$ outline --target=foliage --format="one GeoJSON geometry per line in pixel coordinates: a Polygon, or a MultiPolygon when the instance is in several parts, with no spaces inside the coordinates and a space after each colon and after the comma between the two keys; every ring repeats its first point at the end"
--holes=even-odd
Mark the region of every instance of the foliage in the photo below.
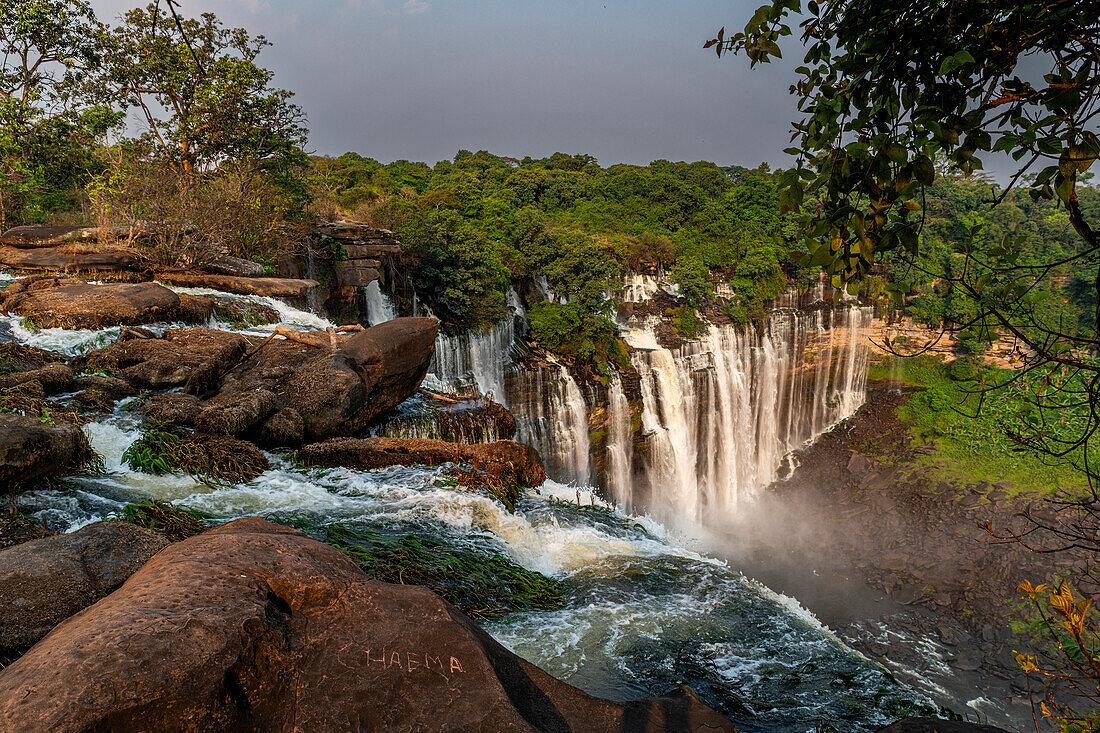
{"type": "Polygon", "coordinates": [[[41,222],[53,212],[73,207],[84,178],[98,168],[91,146],[95,138],[120,122],[121,116],[100,104],[88,104],[79,96],[80,79],[97,66],[99,25],[89,3],[82,0],[0,0],[0,231],[12,224],[41,222]]]}
{"type": "MultiPolygon", "coordinates": [[[[1071,264],[1099,290],[1100,272],[1093,270],[1100,246],[1094,225],[1100,210],[1084,207],[1087,172],[1100,153],[1096,129],[1100,84],[1094,40],[1100,32],[1100,5],[1030,0],[1013,3],[873,3],[863,0],[807,4],[801,26],[806,52],[795,91],[802,119],[794,125],[796,167],[779,175],[782,209],[796,212],[807,251],[801,264],[824,267],[836,285],[855,293],[858,281],[884,261],[896,275],[915,270],[921,280],[937,282],[941,297],[924,299],[921,317],[956,318],[958,327],[970,329],[972,347],[1000,333],[1017,338],[1034,353],[1030,366],[1053,366],[1084,387],[1076,396],[1094,405],[1100,402],[1100,366],[1087,357],[1097,351],[1096,318],[1073,318],[1056,284],[1071,264]],[[928,194],[943,173],[976,176],[985,159],[1008,154],[1019,166],[1005,189],[986,183],[973,200],[972,211],[1007,202],[1013,189],[1020,188],[1034,201],[1054,201],[1060,208],[1042,226],[1077,234],[1070,251],[1036,250],[1010,206],[1001,210],[996,235],[986,221],[963,214],[954,235],[941,241],[928,230],[928,194]],[[1040,80],[1027,70],[1038,66],[1049,71],[1040,80]],[[938,247],[949,248],[951,256],[927,255],[938,247]]],[[[801,0],[776,0],[758,9],[742,32],[726,38],[723,31],[705,45],[718,51],[744,51],[754,65],[780,56],[779,40],[790,34],[789,17],[804,11],[801,0]]],[[[1064,449],[1039,430],[1026,438],[1032,447],[1058,455],[1064,449]]],[[[895,277],[890,287],[899,301],[907,289],[906,276],[895,277]]],[[[1060,408],[1035,394],[1036,409],[1049,413],[1060,408]]],[[[1086,440],[1096,433],[1100,418],[1093,418],[1086,440]]]]}
{"type": "Polygon", "coordinates": [[[1018,587],[1036,617],[1030,630],[1048,643],[1037,653],[1012,652],[1020,668],[1027,675],[1029,688],[1034,678],[1050,691],[1038,705],[1042,719],[1053,722],[1066,733],[1094,733],[1100,729],[1100,721],[1095,712],[1100,703],[1100,625],[1091,598],[1075,597],[1073,587],[1063,578],[1056,587],[1043,584],[1034,587],[1025,580],[1018,587]]]}
{"type": "Polygon", "coordinates": [[[605,317],[586,309],[580,301],[574,301],[564,304],[547,302],[535,304],[527,313],[533,337],[539,344],[551,350],[580,360],[593,362],[602,370],[606,370],[609,364],[621,364],[627,357],[624,346],[618,341],[614,324],[605,317]]]}
{"type": "Polygon", "coordinates": [[[523,610],[553,610],[563,607],[567,588],[562,582],[523,568],[497,553],[477,552],[413,534],[393,536],[337,523],[319,526],[300,521],[275,520],[294,526],[343,551],[369,575],[387,582],[425,585],[472,617],[490,620],[523,610]]]}
{"type": "Polygon", "coordinates": [[[209,521],[211,515],[192,509],[152,500],[148,500],[128,504],[120,509],[114,518],[154,530],[173,542],[182,540],[201,533],[211,526],[209,521]]]}
{"type": "Polygon", "coordinates": [[[211,479],[234,482],[248,481],[261,474],[268,467],[262,455],[248,450],[233,450],[239,442],[227,438],[184,436],[160,430],[149,430],[125,450],[121,459],[133,470],[158,475],[181,471],[197,478],[211,479]]]}
{"type": "Polygon", "coordinates": [[[225,161],[273,161],[297,157],[306,137],[301,110],[291,102],[291,92],[271,87],[273,73],[257,64],[258,55],[270,43],[262,36],[252,36],[243,28],[226,28],[211,12],[174,22],[169,13],[153,2],[143,9],[130,10],[118,25],[104,33],[102,71],[91,79],[92,92],[139,112],[146,128],[142,140],[157,156],[188,177],[214,170],[225,161]]]}

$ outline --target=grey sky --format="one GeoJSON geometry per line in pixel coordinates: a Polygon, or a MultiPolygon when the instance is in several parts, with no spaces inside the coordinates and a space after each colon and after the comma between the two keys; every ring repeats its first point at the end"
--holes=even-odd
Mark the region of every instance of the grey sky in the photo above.
{"type": "MultiPolygon", "coordinates": [[[[210,9],[226,22],[266,35],[275,45],[260,60],[275,71],[277,84],[294,91],[308,116],[313,150],[333,155],[352,150],[386,162],[401,158],[431,162],[452,158],[459,149],[487,149],[497,154],[542,156],[556,151],[594,154],[604,166],[615,162],[646,163],[656,159],[710,160],[723,164],[783,163],[795,101],[787,94],[792,63],[750,71],[743,57],[720,60],[700,46],[721,26],[742,25],[759,0],[602,0],[597,2],[494,0],[178,0],[183,12],[192,16],[210,9]]],[[[92,0],[97,12],[105,21],[138,4],[141,0],[92,0]]]]}

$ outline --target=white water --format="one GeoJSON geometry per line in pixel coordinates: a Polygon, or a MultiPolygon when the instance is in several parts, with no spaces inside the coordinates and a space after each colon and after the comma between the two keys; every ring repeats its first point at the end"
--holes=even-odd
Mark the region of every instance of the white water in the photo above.
{"type": "Polygon", "coordinates": [[[609,387],[608,396],[608,432],[606,446],[606,483],[608,491],[625,508],[631,511],[634,507],[633,498],[633,433],[630,406],[619,379],[614,379],[609,387]]]}
{"type": "Polygon", "coordinates": [[[549,475],[563,482],[586,484],[591,480],[591,460],[587,406],[580,388],[563,365],[543,369],[528,371],[516,378],[525,399],[514,404],[513,411],[517,424],[517,440],[536,446],[539,450],[549,475]]]}
{"type": "Polygon", "coordinates": [[[525,318],[525,311],[521,300],[515,290],[510,287],[506,297],[507,316],[488,329],[465,331],[457,335],[440,334],[437,338],[432,364],[429,371],[443,387],[463,391],[474,389],[480,395],[489,396],[499,403],[506,405],[505,374],[512,361],[512,351],[517,331],[517,322],[525,318]]]}
{"type": "MultiPolygon", "coordinates": [[[[733,516],[739,503],[778,478],[784,457],[858,409],[864,399],[868,355],[865,330],[870,320],[869,309],[851,308],[835,311],[836,327],[826,327],[827,312],[777,311],[760,332],[728,326],[712,327],[706,335],[671,351],[658,345],[651,329],[627,332],[626,339],[635,349],[631,360],[641,375],[643,428],[649,440],[643,464],[635,467],[636,481],[629,496],[619,494],[621,483],[608,485],[616,501],[638,504],[640,491],[646,496],[641,503],[663,519],[685,528],[705,524],[707,519],[733,516]]],[[[615,411],[611,418],[624,420],[622,411],[615,411]]],[[[623,431],[621,425],[610,427],[609,432],[623,431]]]]}
{"type": "Polygon", "coordinates": [[[371,326],[386,322],[396,318],[397,314],[391,300],[386,294],[382,293],[379,280],[375,280],[360,290],[365,303],[368,321],[371,326]]]}

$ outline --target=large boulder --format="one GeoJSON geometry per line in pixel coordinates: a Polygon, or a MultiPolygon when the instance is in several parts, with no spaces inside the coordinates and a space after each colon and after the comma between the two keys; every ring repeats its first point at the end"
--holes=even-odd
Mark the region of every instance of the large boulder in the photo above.
{"type": "Polygon", "coordinates": [[[340,438],[305,446],[297,452],[297,459],[307,466],[345,466],[372,469],[398,465],[439,465],[445,463],[467,463],[497,479],[528,487],[538,486],[545,482],[546,476],[541,458],[534,447],[508,439],[485,444],[450,443],[440,440],[375,437],[362,439],[340,438]]]}
{"type": "Polygon", "coordinates": [[[16,655],[33,645],[59,623],[111,593],[169,542],[152,530],[124,522],[99,522],[82,528],[70,534],[56,535],[19,544],[0,551],[0,620],[0,656],[16,655]]]}
{"type": "Polygon", "coordinates": [[[94,455],[82,430],[77,425],[65,423],[53,424],[42,422],[38,419],[14,414],[0,414],[0,494],[13,494],[31,487],[34,482],[47,477],[77,470],[87,464],[94,455]]]}
{"type": "Polygon", "coordinates": [[[196,323],[209,319],[213,309],[213,303],[205,299],[182,299],[176,293],[156,283],[110,284],[66,283],[50,288],[33,288],[9,295],[2,301],[6,312],[32,318],[39,327],[86,328],[177,321],[196,323]]]}
{"type": "Polygon", "coordinates": [[[426,588],[373,582],[342,553],[299,532],[255,519],[245,518],[163,549],[114,593],[61,624],[23,656],[0,672],[0,721],[10,731],[240,731],[458,730],[475,731],[735,731],[732,723],[701,704],[690,692],[622,704],[594,698],[557,680],[502,647],[463,614],[426,588]]]}
{"type": "Polygon", "coordinates": [[[239,436],[263,436],[266,445],[284,434],[296,443],[356,433],[376,417],[396,406],[416,392],[430,365],[438,323],[432,318],[401,318],[352,334],[338,333],[333,350],[327,334],[316,334],[316,345],[277,338],[270,340],[202,328],[170,330],[161,338],[135,338],[92,352],[77,363],[87,368],[106,370],[145,390],[184,387],[186,392],[207,398],[192,415],[195,403],[189,402],[189,421],[207,432],[239,436]],[[287,418],[303,422],[299,430],[287,418]],[[268,419],[279,423],[265,428],[268,419]]]}

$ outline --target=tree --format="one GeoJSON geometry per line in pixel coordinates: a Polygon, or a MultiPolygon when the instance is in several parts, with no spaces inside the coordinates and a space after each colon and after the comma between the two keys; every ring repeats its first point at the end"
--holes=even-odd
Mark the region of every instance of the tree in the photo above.
{"type": "Polygon", "coordinates": [[[115,100],[125,108],[137,110],[145,128],[143,141],[190,182],[198,175],[212,171],[225,161],[303,162],[300,148],[307,142],[303,114],[288,91],[272,87],[273,73],[257,64],[259,53],[270,44],[263,36],[251,36],[245,29],[225,27],[212,13],[205,13],[198,19],[175,19],[155,4],[128,12],[122,23],[103,36],[103,69],[91,87],[104,97],[115,100]]]}
{"type": "MultiPolygon", "coordinates": [[[[779,57],[793,15],[805,12],[801,26],[806,52],[794,91],[802,117],[793,126],[795,166],[779,175],[781,206],[796,212],[808,251],[801,263],[825,268],[837,286],[853,291],[876,263],[891,262],[895,272],[909,271],[940,280],[973,305],[965,322],[956,325],[985,340],[1000,333],[1017,339],[1034,355],[1021,373],[1045,372],[1060,388],[1033,394],[1035,424],[1016,439],[1057,459],[1073,461],[1093,479],[1097,470],[1093,445],[1100,430],[1100,365],[1096,329],[1070,328],[1051,279],[1057,272],[1095,261],[1100,245],[1097,220],[1080,206],[1085,174],[1100,154],[1097,128],[1100,100],[1100,4],[1029,0],[1010,3],[849,0],[828,3],[775,0],[757,10],[742,32],[726,37],[724,29],[704,45],[722,53],[745,52],[753,66],[779,57]],[[935,270],[923,256],[926,191],[941,173],[975,176],[991,156],[1010,157],[1018,165],[1005,186],[986,185],[984,205],[995,206],[1020,189],[1035,199],[1057,200],[1079,238],[1071,252],[1042,259],[1024,258],[1027,236],[1010,229],[993,238],[977,223],[951,243],[958,257],[950,272],[935,270]],[[1067,405],[1084,406],[1091,415],[1072,436],[1049,428],[1067,405]]],[[[908,288],[903,279],[889,286],[899,301],[908,288]]],[[[1092,289],[1100,293],[1100,271],[1092,271],[1092,289]]]]}
{"type": "Polygon", "coordinates": [[[86,0],[0,0],[0,231],[13,216],[17,222],[34,221],[62,205],[59,200],[82,185],[77,178],[94,166],[88,149],[94,139],[119,121],[119,117],[103,106],[90,105],[80,96],[80,79],[95,68],[100,57],[97,36],[101,27],[86,0]]]}

